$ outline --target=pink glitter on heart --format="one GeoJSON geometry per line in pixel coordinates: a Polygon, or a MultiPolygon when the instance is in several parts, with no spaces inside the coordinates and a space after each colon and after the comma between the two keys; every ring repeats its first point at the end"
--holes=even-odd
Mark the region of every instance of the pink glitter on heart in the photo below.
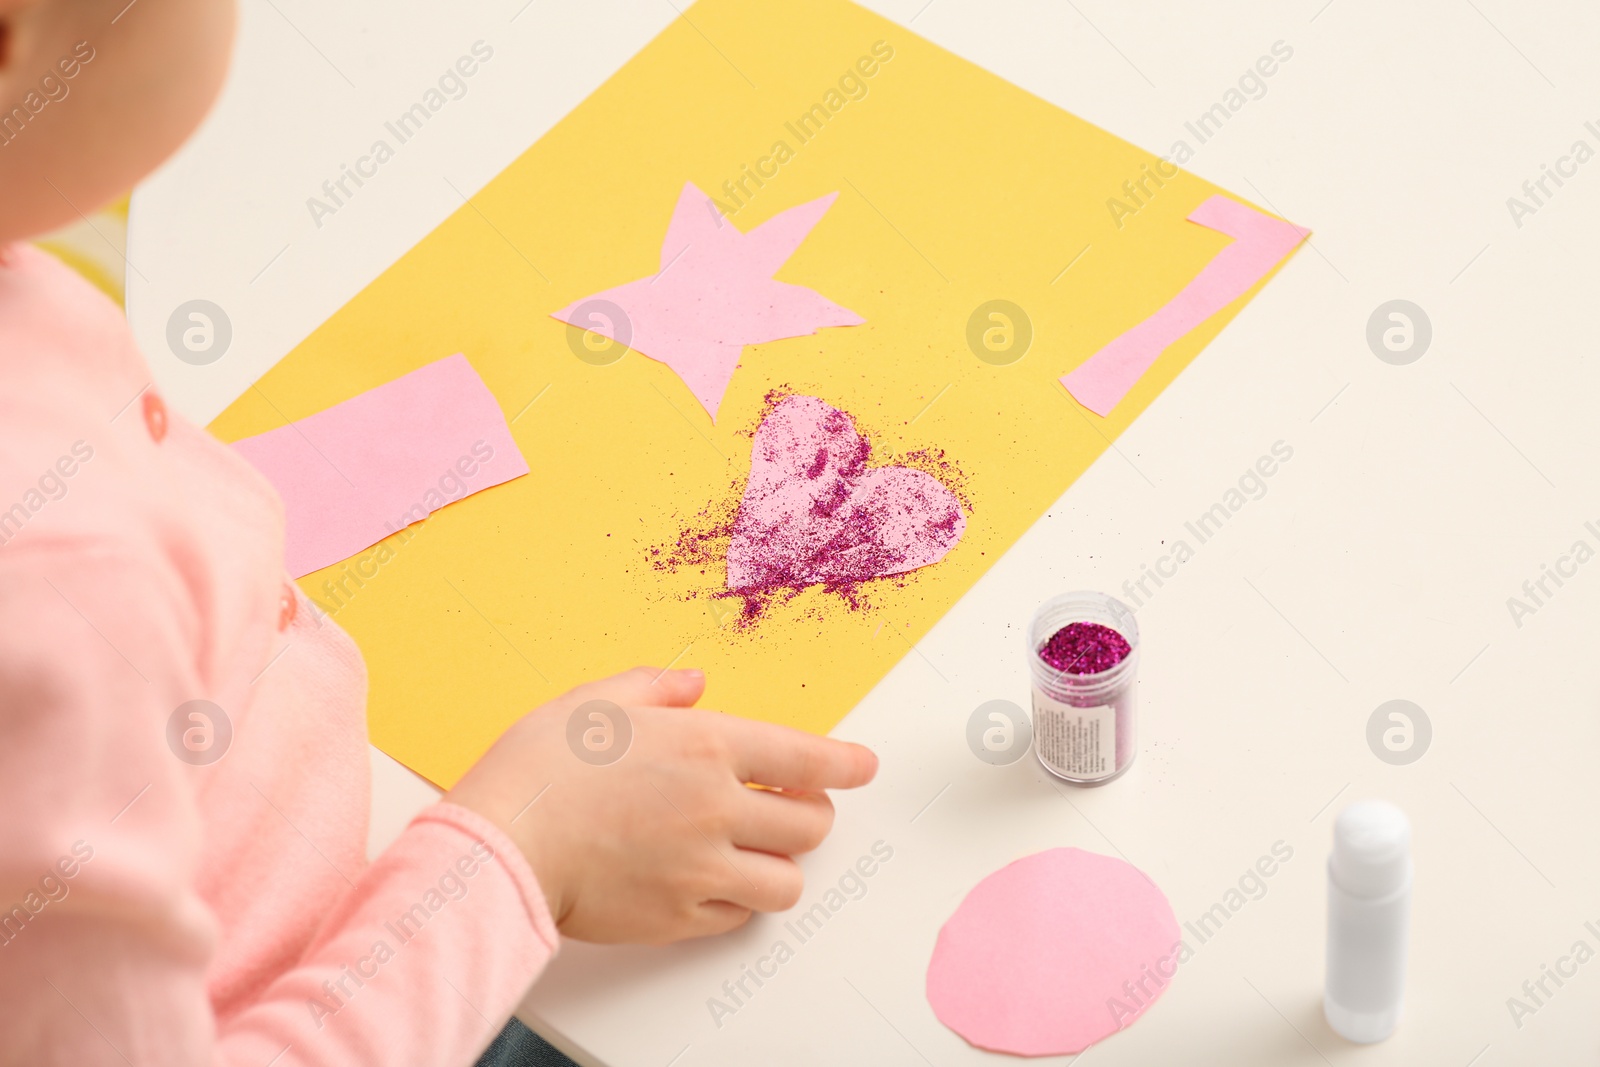
{"type": "Polygon", "coordinates": [[[924,471],[904,466],[868,467],[872,445],[858,433],[850,416],[815,397],[789,396],[772,408],[755,433],[750,476],[734,522],[727,557],[727,587],[742,596],[819,584],[839,589],[875,578],[899,574],[940,561],[961,538],[967,521],[959,498],[940,481],[924,471]]]}

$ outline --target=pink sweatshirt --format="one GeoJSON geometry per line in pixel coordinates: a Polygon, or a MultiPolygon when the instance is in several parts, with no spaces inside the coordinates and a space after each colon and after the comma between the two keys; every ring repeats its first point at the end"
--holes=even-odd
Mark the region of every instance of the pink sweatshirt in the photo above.
{"type": "Polygon", "coordinates": [[[537,881],[516,847],[486,819],[447,803],[425,810],[375,863],[365,862],[369,799],[364,667],[355,645],[283,576],[283,509],[269,485],[229,449],[165,409],[119,309],[44,252],[18,245],[0,251],[0,1064],[273,1065],[469,1065],[491,1040],[557,947],[557,936],[537,881]]]}

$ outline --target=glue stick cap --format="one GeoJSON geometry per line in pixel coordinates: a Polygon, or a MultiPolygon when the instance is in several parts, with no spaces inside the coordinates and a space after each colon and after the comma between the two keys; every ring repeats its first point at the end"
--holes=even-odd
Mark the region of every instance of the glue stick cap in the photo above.
{"type": "Polygon", "coordinates": [[[1404,812],[1386,801],[1371,800],[1351,804],[1342,811],[1334,826],[1334,847],[1329,860],[1329,874],[1332,881],[1352,897],[1374,900],[1388,897],[1409,887],[1412,875],[1410,822],[1404,812]]]}

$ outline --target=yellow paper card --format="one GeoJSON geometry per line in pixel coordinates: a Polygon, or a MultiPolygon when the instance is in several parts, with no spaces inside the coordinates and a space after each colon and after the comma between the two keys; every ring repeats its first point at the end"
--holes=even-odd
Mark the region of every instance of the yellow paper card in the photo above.
{"type": "Polygon", "coordinates": [[[1230,241],[1185,216],[1219,189],[1189,174],[1150,181],[1157,159],[844,0],[701,0],[528,151],[287,356],[211,427],[229,441],[303,417],[442,357],[463,351],[497,397],[533,473],[456,503],[352,560],[302,578],[301,587],[357,639],[371,669],[370,730],[373,743],[439,785],[450,786],[513,719],[570,686],[638,664],[705,668],[708,706],[823,733],[831,728],[1141,412],[1257,289],[1169,347],[1107,419],[1087,413],[1057,379],[1163,306],[1230,241]],[[971,507],[965,537],[942,561],[901,579],[868,583],[863,611],[814,586],[746,628],[731,623],[739,603],[707,596],[724,582],[717,568],[659,571],[649,550],[672,543],[700,512],[737,502],[764,398],[773,389],[817,397],[853,415],[880,465],[917,450],[939,449],[962,470],[971,507]],[[666,226],[685,181],[715,197],[744,232],[787,208],[838,191],[841,196],[776,275],[862,315],[866,324],[747,347],[714,424],[672,370],[632,350],[607,365],[551,312],[657,270],[666,226]],[[999,299],[1023,311],[995,318],[973,313],[999,299]]]}

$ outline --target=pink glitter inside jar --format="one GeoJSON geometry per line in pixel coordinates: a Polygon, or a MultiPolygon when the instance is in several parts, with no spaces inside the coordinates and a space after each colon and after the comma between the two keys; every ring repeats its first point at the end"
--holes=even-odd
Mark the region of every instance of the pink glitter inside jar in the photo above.
{"type": "Polygon", "coordinates": [[[1032,681],[1034,749],[1042,765],[1060,779],[1077,784],[1100,784],[1123,774],[1136,755],[1136,680],[1139,634],[1132,610],[1115,598],[1097,592],[1075,592],[1054,597],[1039,608],[1029,629],[1029,664],[1032,681]]]}

